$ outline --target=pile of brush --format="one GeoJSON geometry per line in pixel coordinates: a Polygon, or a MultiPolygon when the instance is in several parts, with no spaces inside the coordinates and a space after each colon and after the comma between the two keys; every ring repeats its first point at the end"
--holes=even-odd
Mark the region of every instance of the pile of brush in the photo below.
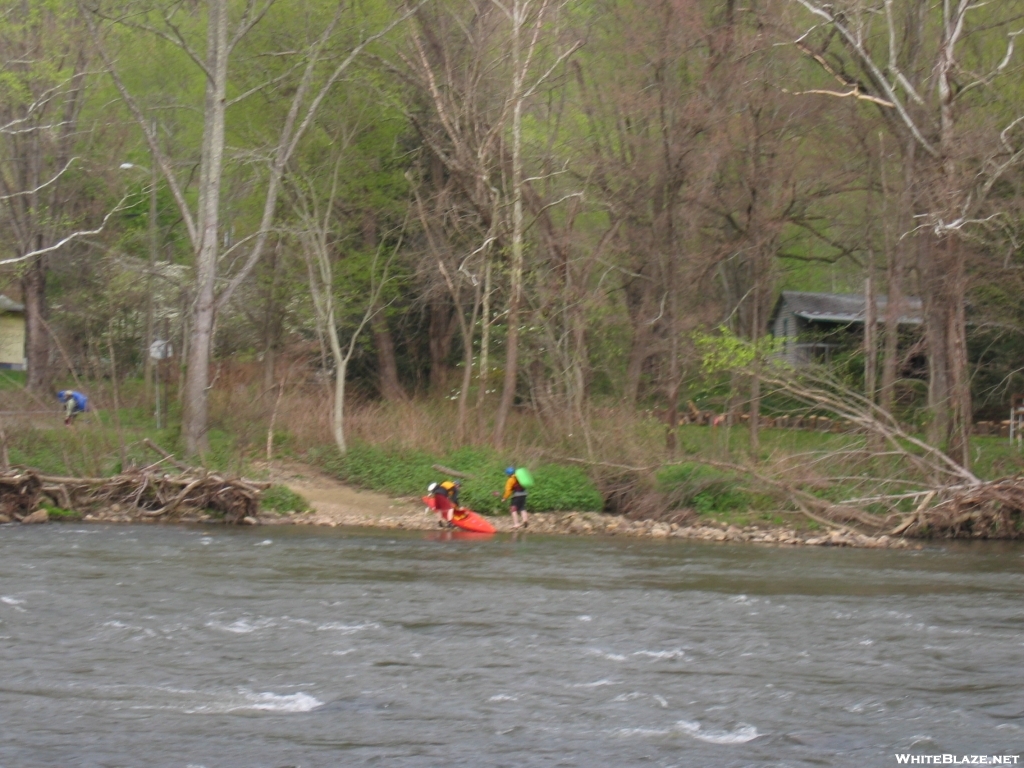
{"type": "Polygon", "coordinates": [[[43,483],[38,475],[30,471],[5,471],[0,473],[0,514],[10,519],[21,519],[31,513],[38,505],[40,498],[40,494],[43,483]]]}
{"type": "Polygon", "coordinates": [[[913,537],[976,538],[1011,539],[1024,537],[1024,477],[1009,477],[993,481],[935,490],[926,494],[917,510],[904,518],[892,533],[913,537]]]}
{"type": "Polygon", "coordinates": [[[83,514],[119,509],[139,517],[154,519],[173,520],[183,517],[212,513],[222,516],[226,523],[240,524],[247,518],[254,519],[258,515],[260,495],[270,484],[237,478],[231,478],[200,468],[192,468],[178,462],[173,462],[179,471],[172,473],[164,472],[159,463],[148,467],[130,470],[110,477],[100,478],[50,476],[30,470],[9,470],[0,472],[0,514],[19,521],[37,508],[44,497],[49,498],[56,507],[83,514]]]}

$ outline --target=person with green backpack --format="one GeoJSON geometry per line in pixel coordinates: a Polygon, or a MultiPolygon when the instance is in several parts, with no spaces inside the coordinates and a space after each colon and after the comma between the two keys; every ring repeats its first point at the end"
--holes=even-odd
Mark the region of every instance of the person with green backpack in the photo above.
{"type": "Polygon", "coordinates": [[[505,471],[507,479],[502,500],[510,499],[510,509],[514,530],[520,527],[519,516],[520,512],[522,516],[521,527],[528,528],[528,515],[526,509],[527,487],[533,485],[532,478],[526,470],[522,469],[518,470],[510,465],[505,471]]]}

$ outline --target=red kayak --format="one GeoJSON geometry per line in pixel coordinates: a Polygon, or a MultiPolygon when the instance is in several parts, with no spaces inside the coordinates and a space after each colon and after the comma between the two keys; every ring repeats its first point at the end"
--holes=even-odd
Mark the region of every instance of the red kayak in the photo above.
{"type": "MultiPolygon", "coordinates": [[[[467,509],[458,509],[454,511],[451,522],[452,524],[467,531],[490,534],[496,532],[496,528],[479,514],[467,509]]],[[[430,510],[437,510],[436,498],[433,496],[425,496],[421,498],[430,510]]]]}

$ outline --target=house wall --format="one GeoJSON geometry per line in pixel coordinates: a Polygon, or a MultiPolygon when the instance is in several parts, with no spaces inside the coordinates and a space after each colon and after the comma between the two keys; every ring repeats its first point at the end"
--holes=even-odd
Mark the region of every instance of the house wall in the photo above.
{"type": "Polygon", "coordinates": [[[25,324],[24,315],[20,313],[0,313],[0,368],[4,368],[20,370],[24,368],[25,358],[25,324]]]}
{"type": "Polygon", "coordinates": [[[798,332],[798,320],[789,304],[784,301],[775,318],[771,333],[777,339],[785,339],[781,357],[791,364],[797,363],[795,343],[798,332]]]}

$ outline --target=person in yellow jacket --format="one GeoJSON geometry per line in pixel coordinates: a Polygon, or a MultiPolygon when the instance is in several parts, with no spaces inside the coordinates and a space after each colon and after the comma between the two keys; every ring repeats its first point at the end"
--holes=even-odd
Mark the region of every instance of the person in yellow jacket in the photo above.
{"type": "Polygon", "coordinates": [[[526,509],[527,489],[516,479],[515,468],[510,466],[506,470],[507,479],[502,500],[511,499],[510,508],[513,524],[513,529],[520,528],[519,515],[522,515],[521,527],[528,528],[528,515],[526,509]]]}
{"type": "Polygon", "coordinates": [[[451,525],[452,518],[458,510],[458,495],[461,484],[457,481],[444,481],[440,483],[431,483],[427,491],[434,497],[434,510],[438,515],[441,526],[451,525]]]}

